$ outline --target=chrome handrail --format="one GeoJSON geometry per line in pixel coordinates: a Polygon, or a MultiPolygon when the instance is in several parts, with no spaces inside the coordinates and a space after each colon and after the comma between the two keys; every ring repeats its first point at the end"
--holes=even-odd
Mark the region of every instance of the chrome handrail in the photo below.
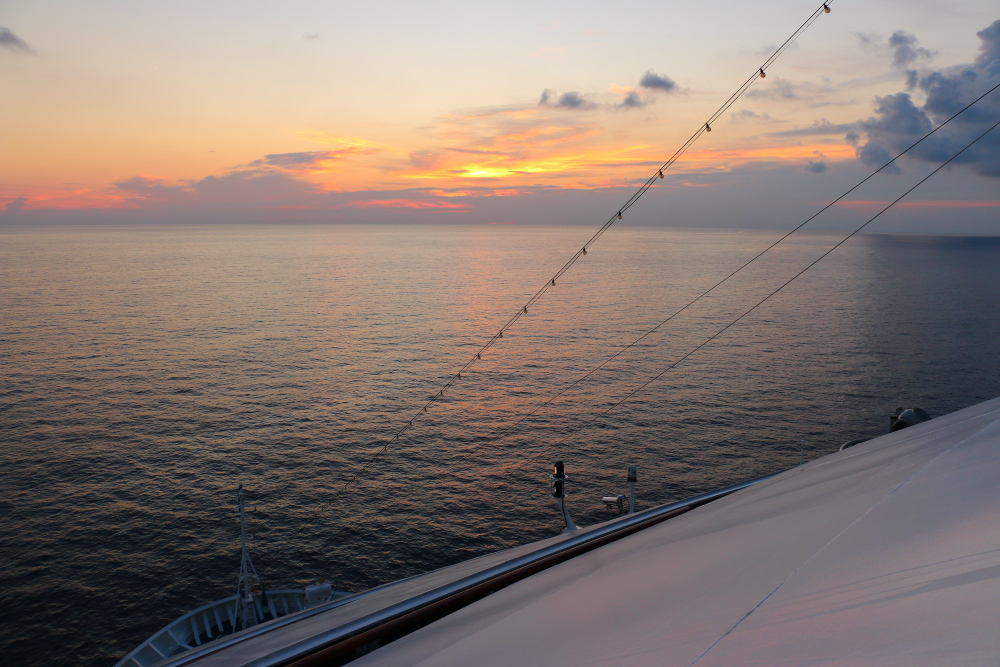
{"type": "MultiPolygon", "coordinates": [[[[657,518],[678,510],[700,506],[771,478],[781,473],[775,473],[679,501],[631,514],[567,535],[566,539],[409,598],[312,636],[283,649],[273,651],[249,664],[255,667],[274,667],[308,655],[340,641],[478,585],[559,554],[582,546],[594,541],[623,533],[648,522],[654,525],[657,518]]],[[[180,667],[253,637],[305,619],[416,578],[411,577],[294,614],[240,633],[158,663],[156,667],[180,667]]]]}

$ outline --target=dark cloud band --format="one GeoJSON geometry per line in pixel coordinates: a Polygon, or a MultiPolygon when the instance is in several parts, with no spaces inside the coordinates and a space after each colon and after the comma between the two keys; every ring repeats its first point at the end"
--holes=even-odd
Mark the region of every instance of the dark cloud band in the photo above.
{"type": "Polygon", "coordinates": [[[648,70],[642,77],[639,83],[640,87],[665,92],[670,92],[675,90],[678,86],[670,77],[656,73],[652,70],[648,70]]]}
{"type": "Polygon", "coordinates": [[[580,93],[573,91],[564,93],[556,99],[556,92],[549,90],[544,90],[539,102],[539,106],[575,110],[588,110],[596,108],[596,105],[583,97],[580,93]]]}
{"type": "Polygon", "coordinates": [[[0,48],[4,48],[12,51],[24,53],[32,53],[33,51],[29,45],[12,31],[6,27],[0,26],[0,48]]]}
{"type": "MultiPolygon", "coordinates": [[[[1000,19],[977,34],[981,41],[980,53],[973,64],[961,65],[912,77],[911,84],[924,92],[925,101],[919,106],[907,92],[876,98],[875,115],[859,123],[860,133],[850,133],[847,139],[857,146],[857,156],[868,166],[879,165],[900,152],[932,128],[960,110],[1000,81],[1000,19]]],[[[969,137],[1000,120],[1000,90],[988,96],[908,154],[911,158],[926,162],[938,163],[947,159],[967,143],[969,137]]],[[[1000,178],[1000,134],[991,133],[955,160],[955,164],[964,164],[980,175],[1000,178]]],[[[894,164],[895,174],[900,172],[894,164]]]]}

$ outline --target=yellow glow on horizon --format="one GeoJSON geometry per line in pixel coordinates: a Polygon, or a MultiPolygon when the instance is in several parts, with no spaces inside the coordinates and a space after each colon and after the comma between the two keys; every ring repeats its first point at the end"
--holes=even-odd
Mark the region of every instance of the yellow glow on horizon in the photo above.
{"type": "Polygon", "coordinates": [[[500,168],[492,168],[475,165],[469,165],[457,175],[464,178],[499,178],[508,176],[516,173],[508,169],[500,168]]]}
{"type": "Polygon", "coordinates": [[[329,145],[333,144],[357,148],[373,148],[383,150],[393,150],[389,146],[360,137],[342,136],[332,134],[327,132],[315,130],[290,130],[289,133],[293,136],[306,142],[329,145]]]}

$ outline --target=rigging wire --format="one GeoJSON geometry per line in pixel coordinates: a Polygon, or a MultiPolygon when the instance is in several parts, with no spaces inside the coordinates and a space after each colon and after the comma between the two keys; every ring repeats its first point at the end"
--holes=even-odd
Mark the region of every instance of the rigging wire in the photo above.
{"type": "MultiPolygon", "coordinates": [[[[981,134],[890,203],[872,217],[841,240],[762,299],[701,343],[645,382],[637,387],[603,411],[583,424],[574,428],[553,446],[561,446],[572,434],[593,424],[608,414],[617,407],[645,389],[655,381],[703,348],[746,317],[838,248],[873,222],[893,206],[961,155],[972,146],[1000,125],[999,120],[981,134]]],[[[541,457],[534,457],[520,463],[536,460],[541,457]]]]}
{"type": "Polygon", "coordinates": [[[658,330],[663,326],[721,286],[751,264],[856,190],[876,175],[880,173],[985,97],[999,88],[998,83],[928,132],[919,139],[841,195],[823,207],[814,214],[792,229],[733,271],[679,309],[613,354],[598,365],[577,378],[559,391],[500,431],[490,439],[490,445],[503,438],[519,425],[528,419],[627,351],[658,330]]]}
{"type": "Polygon", "coordinates": [[[573,266],[580,257],[587,255],[587,248],[593,244],[617,221],[623,219],[623,213],[633,206],[658,180],[664,178],[663,172],[676,162],[705,132],[711,132],[711,125],[728,111],[758,79],[766,77],[766,71],[823,13],[830,13],[830,6],[834,0],[827,0],[818,7],[730,97],[691,135],[659,169],[642,184],[636,191],[592,236],[588,241],[567,260],[479,350],[463,367],[458,371],[389,439],[360,467],[324,505],[329,505],[345,492],[412,426],[414,422],[441,398],[476,362],[481,360],[481,355],[492,347],[528,310],[537,301],[573,266]]]}

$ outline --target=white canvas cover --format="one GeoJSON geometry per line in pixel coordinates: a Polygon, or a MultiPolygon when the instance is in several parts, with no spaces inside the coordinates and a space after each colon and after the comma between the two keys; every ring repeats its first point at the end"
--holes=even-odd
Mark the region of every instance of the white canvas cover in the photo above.
{"type": "Polygon", "coordinates": [[[413,665],[700,665],[1000,665],[1000,399],[995,399],[817,460],[654,527],[561,564],[512,585],[356,661],[358,667],[413,665]]]}

